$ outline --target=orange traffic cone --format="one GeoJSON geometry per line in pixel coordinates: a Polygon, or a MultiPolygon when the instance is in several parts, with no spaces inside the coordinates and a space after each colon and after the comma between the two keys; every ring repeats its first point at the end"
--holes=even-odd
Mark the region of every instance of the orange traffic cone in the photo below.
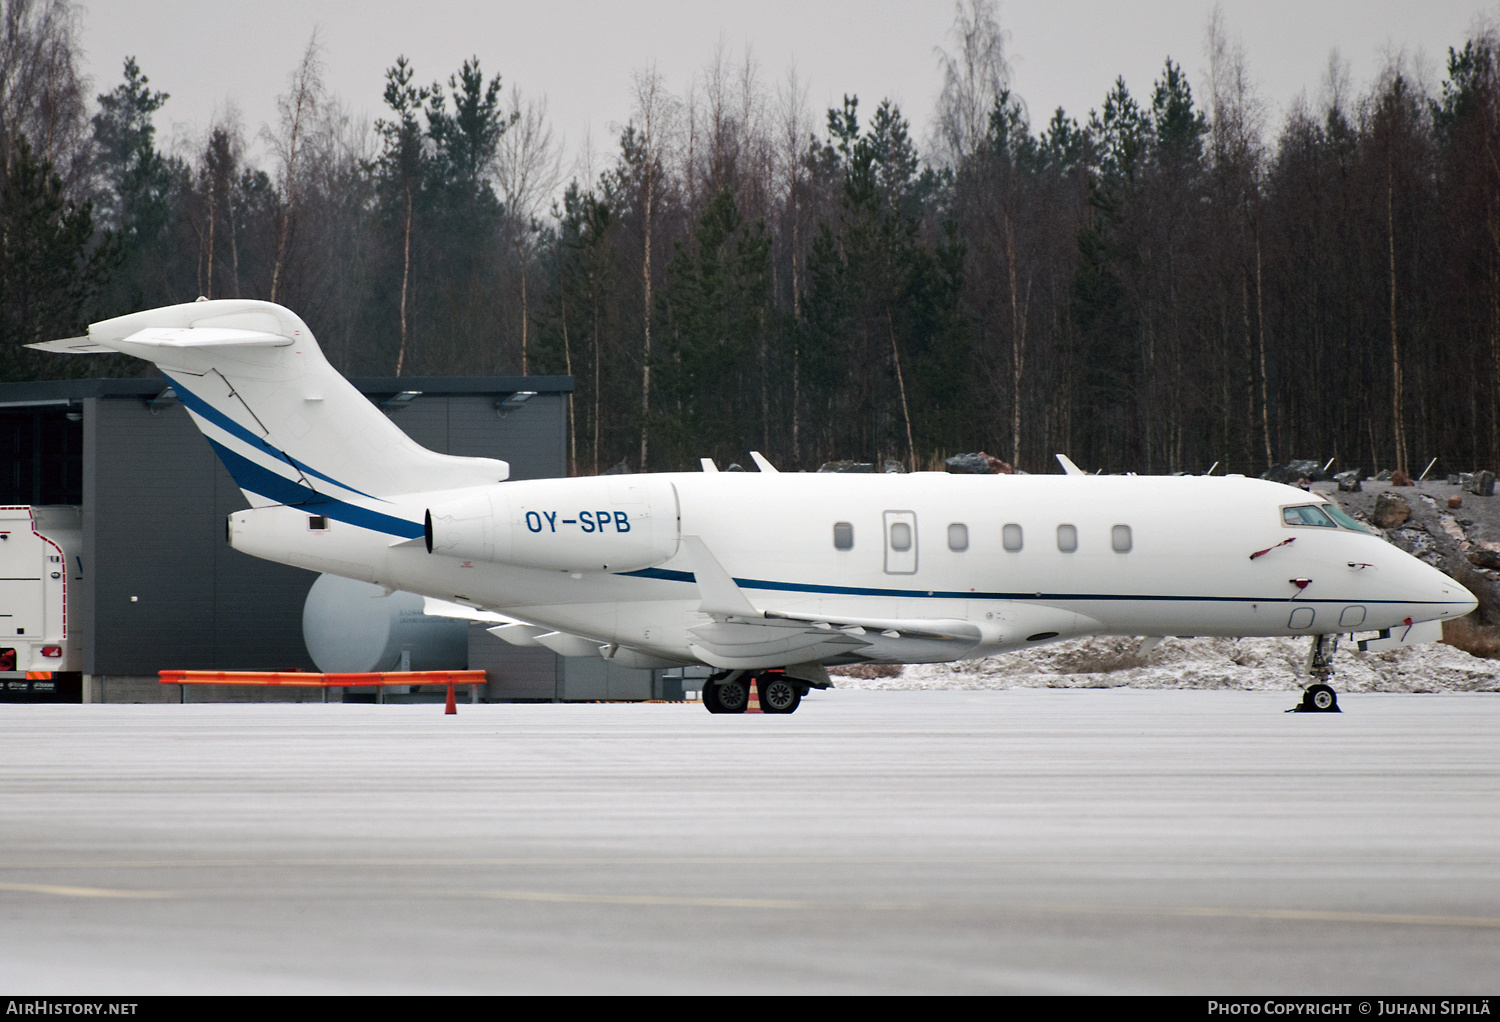
{"type": "Polygon", "coordinates": [[[456,714],[455,688],[454,683],[450,680],[447,687],[447,696],[445,714],[456,714]]]}
{"type": "Polygon", "coordinates": [[[748,713],[761,714],[764,712],[761,708],[758,695],[757,681],[753,676],[750,681],[748,692],[748,700],[745,712],[748,713]]]}

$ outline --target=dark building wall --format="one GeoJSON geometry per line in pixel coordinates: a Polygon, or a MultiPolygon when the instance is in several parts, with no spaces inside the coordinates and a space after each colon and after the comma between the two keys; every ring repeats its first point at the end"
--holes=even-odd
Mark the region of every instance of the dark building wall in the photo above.
{"type": "Polygon", "coordinates": [[[499,458],[510,463],[510,479],[550,478],[565,474],[565,394],[539,394],[516,408],[496,410],[496,395],[423,395],[404,408],[390,408],[389,417],[416,442],[434,451],[461,456],[499,458]]]}
{"type": "MultiPolygon", "coordinates": [[[[75,603],[83,623],[85,674],[150,676],[163,669],[314,670],[301,634],[301,610],[315,573],[253,558],[233,550],[226,542],[225,518],[249,505],[180,404],[151,409],[141,395],[90,397],[83,401],[84,584],[75,603]]],[[[564,475],[564,395],[541,393],[515,409],[496,411],[504,391],[487,394],[426,394],[388,413],[418,444],[443,453],[503,458],[511,463],[513,479],[564,475]]]]}

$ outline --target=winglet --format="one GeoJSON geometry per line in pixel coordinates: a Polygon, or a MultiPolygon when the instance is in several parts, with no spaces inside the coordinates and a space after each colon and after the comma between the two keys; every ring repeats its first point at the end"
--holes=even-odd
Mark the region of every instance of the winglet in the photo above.
{"type": "Polygon", "coordinates": [[[701,599],[699,611],[718,617],[741,617],[758,618],[762,616],[751,604],[743,592],[708,549],[700,537],[684,535],[682,541],[691,559],[701,599]]]}
{"type": "Polygon", "coordinates": [[[779,473],[779,470],[774,467],[764,455],[757,451],[751,451],[750,455],[762,472],[779,473]]]}
{"type": "Polygon", "coordinates": [[[1082,470],[1064,454],[1058,453],[1055,456],[1067,475],[1086,475],[1087,473],[1082,470]]]}

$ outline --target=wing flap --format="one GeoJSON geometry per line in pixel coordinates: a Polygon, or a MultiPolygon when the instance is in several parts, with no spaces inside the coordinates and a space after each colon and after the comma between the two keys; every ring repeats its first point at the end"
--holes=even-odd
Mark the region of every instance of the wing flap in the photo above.
{"type": "Polygon", "coordinates": [[[983,634],[977,625],[959,620],[840,618],[767,612],[766,617],[717,619],[688,628],[694,653],[712,665],[733,670],[783,665],[788,662],[855,658],[870,661],[916,663],[954,660],[981,644],[983,634]]]}

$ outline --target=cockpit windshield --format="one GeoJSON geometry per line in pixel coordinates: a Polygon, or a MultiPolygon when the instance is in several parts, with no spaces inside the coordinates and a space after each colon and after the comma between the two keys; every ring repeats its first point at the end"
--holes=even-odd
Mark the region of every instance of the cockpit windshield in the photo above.
{"type": "Polygon", "coordinates": [[[1372,529],[1352,517],[1332,503],[1327,504],[1290,506],[1282,509],[1283,520],[1286,525],[1302,527],[1307,526],[1326,528],[1334,528],[1341,526],[1352,531],[1372,534],[1372,529]]]}
{"type": "Polygon", "coordinates": [[[1285,524],[1295,526],[1310,526],[1330,528],[1336,528],[1334,521],[1330,519],[1318,505],[1304,505],[1284,508],[1282,513],[1285,524]]]}

